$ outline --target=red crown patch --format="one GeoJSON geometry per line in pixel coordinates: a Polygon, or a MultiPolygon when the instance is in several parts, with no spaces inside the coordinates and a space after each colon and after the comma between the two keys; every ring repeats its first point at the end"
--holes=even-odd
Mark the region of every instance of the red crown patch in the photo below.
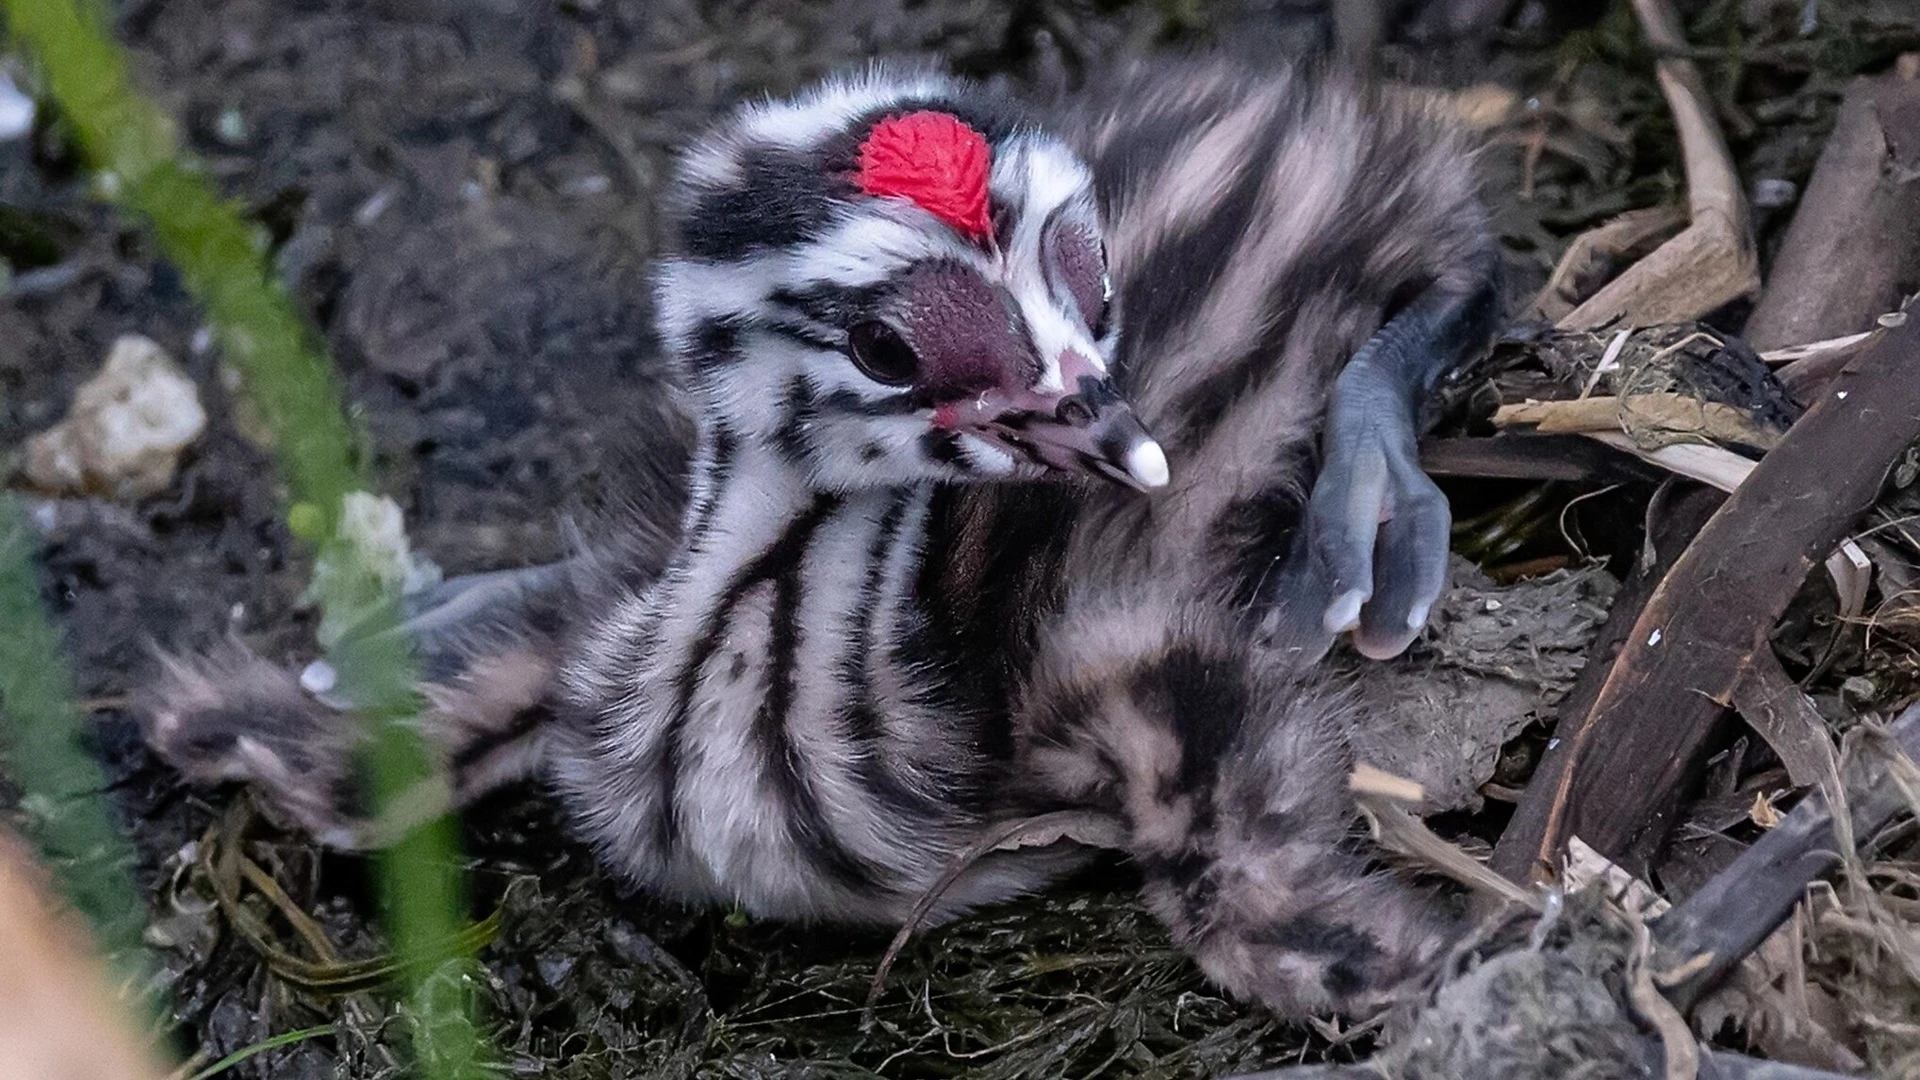
{"type": "Polygon", "coordinates": [[[984,136],[951,114],[937,111],[921,111],[888,118],[875,125],[859,149],[856,183],[865,194],[907,198],[972,239],[981,240],[991,235],[988,193],[989,148],[984,136]]]}

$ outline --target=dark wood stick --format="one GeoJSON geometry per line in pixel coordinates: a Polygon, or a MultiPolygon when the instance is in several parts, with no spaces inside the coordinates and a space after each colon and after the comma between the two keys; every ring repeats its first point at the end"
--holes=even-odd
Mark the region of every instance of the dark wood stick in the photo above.
{"type": "MultiPolygon", "coordinates": [[[[1723,871],[1652,926],[1661,966],[1670,969],[1700,963],[1683,981],[1666,988],[1666,996],[1683,1012],[1697,1003],[1786,920],[1810,883],[1837,868],[1841,863],[1830,805],[1816,790],[1723,871]]],[[[1882,759],[1850,767],[1846,783],[1848,813],[1855,835],[1865,837],[1881,828],[1907,806],[1900,789],[1887,781],[1889,765],[1882,759]]],[[[1920,704],[1909,708],[1890,727],[1887,734],[1909,758],[1920,758],[1920,704]]]]}
{"type": "Polygon", "coordinates": [[[1665,477],[1665,471],[1639,458],[1581,435],[1502,433],[1487,437],[1430,438],[1421,443],[1421,465],[1428,474],[1465,477],[1580,481],[1600,483],[1622,483],[1636,481],[1657,481],[1665,477]]]}
{"type": "Polygon", "coordinates": [[[1905,295],[1920,286],[1920,82],[1891,74],[1854,80],[1847,89],[1835,124],[1776,258],[1765,293],[1747,323],[1744,336],[1761,351],[1872,330],[1876,316],[1897,308],[1905,295]]]}
{"type": "Polygon", "coordinates": [[[1920,435],[1920,318],[1890,332],[1826,386],[1809,411],[1718,511],[1654,591],[1585,714],[1566,713],[1557,733],[1559,756],[1530,785],[1496,854],[1496,869],[1526,877],[1558,866],[1568,837],[1576,835],[1631,872],[1641,873],[1673,822],[1675,809],[1696,777],[1716,721],[1732,700],[1753,655],[1769,647],[1768,633],[1809,572],[1830,554],[1876,498],[1888,465],[1920,435]]]}
{"type": "Polygon", "coordinates": [[[1812,786],[1827,778],[1835,766],[1834,749],[1827,725],[1803,690],[1790,677],[1772,651],[1756,652],[1745,676],[1734,691],[1734,705],[1745,720],[1762,737],[1781,760],[1794,786],[1812,786]]]}
{"type": "Polygon", "coordinates": [[[1878,332],[1869,332],[1863,340],[1853,345],[1791,361],[1775,370],[1775,376],[1796,400],[1809,400],[1819,387],[1840,371],[1875,340],[1878,332]]]}
{"type": "MultiPolygon", "coordinates": [[[[1649,508],[1648,533],[1642,559],[1616,594],[1608,618],[1589,647],[1586,662],[1573,687],[1558,709],[1560,737],[1551,741],[1534,774],[1528,792],[1540,789],[1562,790],[1569,783],[1568,770],[1575,757],[1570,740],[1564,737],[1584,723],[1616,659],[1655,589],[1725,499],[1723,493],[1704,487],[1680,486],[1669,499],[1659,500],[1649,508]]],[[[1557,866],[1539,856],[1539,846],[1558,802],[1537,796],[1523,799],[1494,852],[1491,867],[1514,882],[1546,882],[1554,879],[1557,866]]]]}

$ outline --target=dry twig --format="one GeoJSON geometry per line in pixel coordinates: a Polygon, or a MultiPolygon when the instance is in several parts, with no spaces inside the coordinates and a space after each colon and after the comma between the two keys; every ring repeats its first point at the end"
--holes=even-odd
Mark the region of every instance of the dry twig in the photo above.
{"type": "Polygon", "coordinates": [[[1666,240],[1687,223],[1686,211],[1676,206],[1658,206],[1629,211],[1575,237],[1563,253],[1549,279],[1531,305],[1533,315],[1543,321],[1559,323],[1587,297],[1589,283],[1613,267],[1645,253],[1654,243],[1666,240]]]}
{"type": "Polygon", "coordinates": [[[1633,8],[1649,41],[1662,55],[1657,67],[1657,78],[1678,127],[1688,188],[1688,227],[1563,317],[1558,324],[1562,329],[1588,329],[1623,319],[1639,325],[1695,320],[1731,301],[1758,291],[1760,283],[1747,206],[1706,88],[1696,66],[1682,55],[1687,46],[1675,13],[1667,0],[1633,0],[1633,8]]]}
{"type": "MultiPolygon", "coordinates": [[[[1664,966],[1686,972],[1665,987],[1668,997],[1683,1009],[1691,1007],[1785,921],[1810,883],[1839,866],[1848,837],[1836,835],[1836,822],[1826,796],[1814,792],[1724,871],[1655,924],[1655,931],[1664,966]]],[[[1866,836],[1883,826],[1907,806],[1905,792],[1888,780],[1890,764],[1883,758],[1852,764],[1847,780],[1847,834],[1866,836]]],[[[1920,704],[1907,709],[1887,731],[1893,743],[1910,756],[1920,755],[1920,704]]]]}
{"type": "Polygon", "coordinates": [[[1500,406],[1492,418],[1496,425],[1530,425],[1541,434],[1594,433],[1622,433],[1632,424],[1669,432],[1690,432],[1711,440],[1770,449],[1783,437],[1779,433],[1755,423],[1750,412],[1732,405],[1702,400],[1686,394],[1662,392],[1621,397],[1601,395],[1561,401],[1530,401],[1500,406]]]}

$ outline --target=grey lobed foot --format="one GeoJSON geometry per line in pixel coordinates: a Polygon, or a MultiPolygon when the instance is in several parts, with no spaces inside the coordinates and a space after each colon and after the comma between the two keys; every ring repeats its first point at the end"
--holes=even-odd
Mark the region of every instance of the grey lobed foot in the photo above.
{"type": "Polygon", "coordinates": [[[1451,520],[1447,499],[1419,465],[1418,446],[1423,411],[1438,382],[1490,338],[1497,314],[1498,261],[1493,251],[1461,271],[1458,280],[1434,284],[1388,322],[1352,358],[1333,385],[1322,443],[1322,465],[1307,505],[1303,527],[1280,577],[1276,611],[1269,626],[1277,643],[1316,656],[1342,634],[1351,632],[1358,651],[1377,660],[1401,654],[1419,635],[1446,582],[1451,520]]]}
{"type": "Polygon", "coordinates": [[[1446,498],[1419,465],[1414,411],[1406,389],[1395,375],[1363,357],[1348,366],[1335,385],[1323,448],[1324,462],[1309,501],[1305,525],[1305,595],[1317,598],[1322,630],[1330,636],[1351,631],[1358,651],[1372,658],[1387,658],[1404,651],[1425,627],[1428,615],[1446,582],[1451,516],[1446,498]]]}

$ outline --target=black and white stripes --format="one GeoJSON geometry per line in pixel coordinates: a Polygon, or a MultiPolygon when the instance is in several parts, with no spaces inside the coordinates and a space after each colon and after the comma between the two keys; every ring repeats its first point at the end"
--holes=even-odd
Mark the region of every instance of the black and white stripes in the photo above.
{"type": "MultiPolygon", "coordinates": [[[[682,364],[705,412],[742,438],[777,439],[817,487],[842,489],[926,480],[1034,474],[1036,466],[990,441],[954,428],[930,430],[929,421],[943,396],[968,392],[950,376],[978,374],[978,342],[914,341],[931,366],[935,353],[957,354],[944,381],[934,372],[906,391],[879,385],[848,363],[849,332],[864,321],[896,321],[909,328],[943,319],[927,308],[957,294],[936,282],[916,289],[912,279],[945,275],[993,292],[967,324],[989,333],[996,318],[1008,319],[1011,333],[996,345],[1028,358],[1037,391],[1071,391],[1062,358],[1079,357],[1101,370],[1114,342],[1107,325],[1049,271],[1047,245],[1070,230],[1097,247],[1100,227],[1088,170],[1062,142],[1033,126],[1005,99],[930,74],[875,72],[831,83],[800,99],[749,106],[686,155],[674,207],[682,245],[659,271],[661,336],[682,364]],[[881,119],[925,108],[951,114],[980,132],[993,150],[989,178],[995,234],[986,246],[945,226],[911,200],[863,197],[852,180],[859,139],[881,119]]],[[[938,325],[921,332],[939,339],[938,325]]]]}
{"type": "Polygon", "coordinates": [[[677,566],[628,609],[596,629],[602,663],[575,669],[573,692],[596,709],[564,767],[575,805],[610,861],[659,892],[691,899],[723,899],[769,913],[878,920],[898,917],[943,866],[961,831],[975,824],[986,763],[976,755],[983,715],[962,709],[926,681],[936,672],[910,648],[921,639],[915,593],[932,489],[922,486],[811,493],[786,504],[740,490],[746,473],[790,470],[776,450],[748,448],[718,500],[702,549],[716,564],[722,551],[735,554],[726,566],[677,566]],[[658,643],[637,666],[617,643],[634,639],[658,643]]]}
{"type": "MultiPolygon", "coordinates": [[[[609,614],[586,634],[567,681],[581,734],[559,766],[564,787],[610,861],[669,895],[734,900],[762,912],[885,919],[905,911],[982,819],[1014,741],[1006,723],[1013,672],[994,652],[1007,633],[982,637],[933,621],[962,609],[931,596],[942,560],[974,560],[945,535],[954,498],[940,483],[1037,474],[1042,465],[938,420],[946,403],[982,392],[1074,395],[1088,414],[1119,402],[1099,376],[1115,340],[1104,313],[1084,310],[1106,301],[1090,172],[1057,138],[1014,120],[1003,102],[948,80],[869,74],[790,103],[750,107],[687,156],[679,198],[683,246],[660,270],[661,329],[699,403],[701,433],[680,555],[650,587],[609,603],[609,614]],[[910,201],[862,197],[845,179],[862,132],[883,117],[930,108],[958,117],[989,140],[993,235],[984,243],[948,228],[910,201]],[[903,387],[879,384],[849,358],[851,329],[872,318],[897,318],[928,367],[944,353],[952,363],[903,387]],[[996,351],[1025,390],[966,385],[982,351],[996,351]]],[[[956,905],[1040,884],[1051,855],[1023,874],[1002,860],[954,895],[956,905]]],[[[1003,530],[1005,569],[1017,583],[1045,541],[1003,530]]],[[[986,597],[1004,586],[977,574],[963,588],[986,597]]]]}

